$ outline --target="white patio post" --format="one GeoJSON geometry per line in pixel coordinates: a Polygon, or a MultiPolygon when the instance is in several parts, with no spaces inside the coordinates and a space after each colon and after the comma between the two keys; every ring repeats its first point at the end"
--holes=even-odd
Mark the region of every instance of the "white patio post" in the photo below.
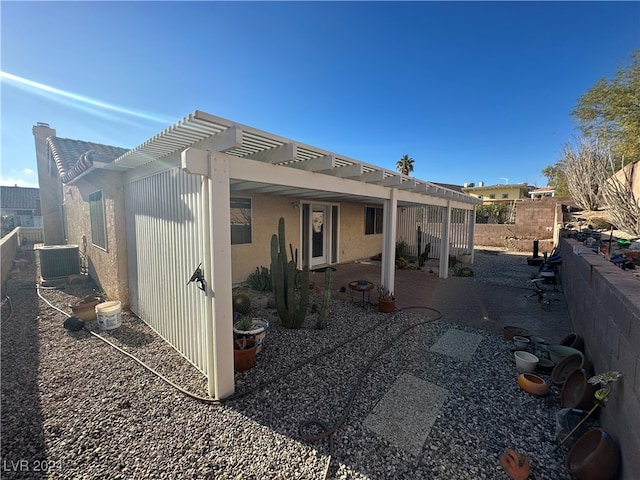
{"type": "Polygon", "coordinates": [[[475,252],[474,238],[475,228],[476,206],[474,205],[472,210],[467,210],[468,232],[468,238],[467,243],[470,250],[471,256],[471,263],[474,264],[475,252]]]}
{"type": "Polygon", "coordinates": [[[439,278],[448,278],[448,268],[450,247],[449,242],[449,237],[451,218],[451,201],[447,199],[447,205],[443,216],[441,238],[442,238],[441,247],[439,267],[439,278]]]}
{"type": "Polygon", "coordinates": [[[390,191],[390,198],[384,201],[383,216],[383,245],[382,260],[381,283],[387,290],[393,292],[395,285],[395,258],[397,211],[397,191],[393,187],[390,191]]]}
{"type": "Polygon", "coordinates": [[[229,164],[226,154],[208,152],[193,148],[187,148],[182,154],[182,167],[191,173],[204,176],[203,189],[204,217],[203,221],[206,233],[205,250],[204,275],[207,282],[206,330],[205,347],[207,354],[208,394],[217,399],[226,397],[235,392],[234,376],[232,308],[230,209],[229,164]]]}

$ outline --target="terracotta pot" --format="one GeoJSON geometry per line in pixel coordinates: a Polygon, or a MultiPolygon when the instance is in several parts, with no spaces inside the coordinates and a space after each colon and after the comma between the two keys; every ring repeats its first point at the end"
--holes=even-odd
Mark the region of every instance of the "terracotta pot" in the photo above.
{"type": "Polygon", "coordinates": [[[596,401],[594,395],[599,386],[589,384],[588,381],[591,375],[584,369],[577,369],[570,374],[562,387],[561,398],[561,408],[574,408],[584,410],[590,410],[596,401]]]}
{"type": "Polygon", "coordinates": [[[579,480],[609,480],[613,478],[617,475],[620,465],[620,451],[618,445],[605,431],[600,428],[595,428],[588,431],[579,438],[572,446],[567,455],[566,464],[568,472],[574,477],[579,480]]]}
{"type": "Polygon", "coordinates": [[[102,302],[101,298],[92,296],[84,298],[82,301],[77,302],[71,306],[72,311],[75,316],[85,321],[96,320],[95,306],[102,302]]]}
{"type": "Polygon", "coordinates": [[[248,339],[239,339],[234,341],[234,367],[236,371],[245,371],[250,369],[254,366],[256,357],[256,347],[254,339],[246,338],[248,339]],[[242,349],[243,342],[246,342],[247,348],[242,349]]]}
{"type": "Polygon", "coordinates": [[[545,380],[538,376],[530,373],[526,373],[518,375],[518,384],[520,388],[528,393],[539,396],[543,396],[548,394],[549,390],[549,385],[545,381],[545,380]]]}
{"type": "Polygon", "coordinates": [[[378,302],[378,311],[384,313],[391,313],[395,311],[395,300],[385,300],[379,299],[378,302]]]}
{"type": "Polygon", "coordinates": [[[583,338],[576,333],[571,333],[566,336],[560,340],[559,345],[567,346],[573,348],[582,352],[584,352],[584,342],[583,338]]]}
{"type": "Polygon", "coordinates": [[[559,387],[562,387],[569,376],[574,370],[584,368],[590,376],[594,373],[591,364],[582,353],[574,353],[576,354],[571,354],[565,357],[554,367],[551,375],[551,379],[554,384],[559,387]]]}

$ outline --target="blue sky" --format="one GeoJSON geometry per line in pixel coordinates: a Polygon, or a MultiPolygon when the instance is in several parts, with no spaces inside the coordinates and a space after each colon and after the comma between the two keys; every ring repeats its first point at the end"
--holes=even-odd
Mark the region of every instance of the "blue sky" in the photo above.
{"type": "Polygon", "coordinates": [[[424,180],[456,184],[483,181],[487,184],[526,182],[538,186],[547,185],[541,169],[558,161],[562,145],[577,133],[570,113],[577,101],[600,77],[611,78],[640,45],[640,2],[181,2],[1,2],[1,184],[37,187],[35,151],[31,127],[38,122],[49,123],[58,136],[133,148],[196,109],[392,170],[403,153],[415,158],[414,176],[424,180]]]}

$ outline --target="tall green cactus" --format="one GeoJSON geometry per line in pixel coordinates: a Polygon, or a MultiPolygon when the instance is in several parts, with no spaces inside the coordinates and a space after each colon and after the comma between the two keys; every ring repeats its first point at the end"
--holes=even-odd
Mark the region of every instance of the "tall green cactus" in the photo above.
{"type": "Polygon", "coordinates": [[[326,328],[327,324],[327,317],[331,303],[332,297],[332,268],[327,268],[325,271],[324,287],[323,292],[323,299],[322,304],[318,313],[317,326],[318,329],[322,329],[326,328]]]}
{"type": "Polygon", "coordinates": [[[291,260],[287,261],[285,238],[285,219],[281,217],[278,224],[278,234],[273,235],[271,241],[271,269],[273,290],[278,314],[285,328],[300,328],[306,316],[309,296],[309,270],[306,265],[301,272],[296,268],[297,248],[294,252],[290,243],[291,260]]]}

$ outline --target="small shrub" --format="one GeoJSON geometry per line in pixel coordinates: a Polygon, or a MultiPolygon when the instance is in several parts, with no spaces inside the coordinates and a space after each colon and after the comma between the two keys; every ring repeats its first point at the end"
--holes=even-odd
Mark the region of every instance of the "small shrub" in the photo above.
{"type": "Polygon", "coordinates": [[[409,253],[409,248],[407,243],[403,240],[401,240],[396,243],[396,247],[395,256],[396,260],[400,259],[404,259],[408,257],[410,252],[409,253]]]}
{"type": "Polygon", "coordinates": [[[262,266],[260,267],[256,267],[256,271],[250,274],[247,279],[247,283],[254,289],[260,291],[272,291],[271,276],[268,268],[262,266]]]}
{"type": "Polygon", "coordinates": [[[457,257],[454,255],[449,255],[449,259],[448,264],[449,268],[455,268],[458,262],[457,257]]]}
{"type": "Polygon", "coordinates": [[[474,272],[473,271],[470,267],[466,266],[461,266],[459,265],[453,268],[453,274],[454,276],[463,277],[470,277],[474,276],[474,272]]]}
{"type": "Polygon", "coordinates": [[[597,230],[608,230],[611,228],[611,224],[606,218],[600,217],[593,217],[590,221],[591,228],[597,230]]]}

